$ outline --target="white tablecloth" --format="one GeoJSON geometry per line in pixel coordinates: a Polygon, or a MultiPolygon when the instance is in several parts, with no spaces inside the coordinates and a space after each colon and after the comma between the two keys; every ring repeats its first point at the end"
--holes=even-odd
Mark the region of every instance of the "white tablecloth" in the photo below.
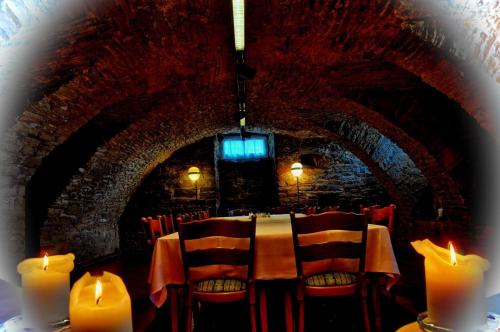
{"type": "MultiPolygon", "coordinates": [[[[265,217],[257,217],[255,250],[254,275],[256,280],[292,279],[297,278],[290,218],[288,214],[265,217]]],[[[153,303],[159,307],[163,304],[167,296],[166,286],[173,284],[184,284],[183,268],[179,241],[177,232],[158,239],[155,245],[149,276],[150,290],[150,297],[153,303]]],[[[394,254],[389,233],[385,226],[369,224],[367,240],[367,251],[365,268],[366,272],[372,272],[383,273],[389,277],[389,287],[398,280],[400,272],[394,254]]],[[[315,241],[325,241],[337,239],[350,240],[350,232],[338,231],[332,231],[318,235],[313,235],[315,241]]],[[[332,262],[328,260],[313,266],[310,271],[333,268],[332,262]]],[[[206,247],[219,245],[220,239],[212,239],[207,241],[206,247]]],[[[340,262],[343,269],[355,269],[351,262],[340,262]]],[[[242,220],[248,220],[248,215],[239,217],[226,217],[227,219],[242,220]]],[[[335,267],[338,267],[339,262],[335,260],[335,267]]],[[[231,275],[231,271],[227,271],[227,275],[231,275]]],[[[305,273],[307,268],[303,267],[305,273]]]]}

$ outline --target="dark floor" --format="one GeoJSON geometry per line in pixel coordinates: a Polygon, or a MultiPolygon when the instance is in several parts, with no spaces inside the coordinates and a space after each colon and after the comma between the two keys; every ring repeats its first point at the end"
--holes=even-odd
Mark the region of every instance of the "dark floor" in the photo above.
{"type": "MultiPolygon", "coordinates": [[[[98,274],[105,270],[121,276],[125,283],[132,298],[134,331],[170,331],[168,303],[158,309],[149,301],[149,286],[147,282],[150,254],[131,257],[120,256],[96,265],[88,269],[93,274],[98,274]]],[[[390,297],[382,296],[381,303],[383,331],[394,331],[402,325],[415,320],[417,313],[425,307],[423,289],[423,277],[418,273],[419,268],[414,265],[422,263],[409,251],[406,255],[398,255],[398,262],[402,275],[400,280],[392,290],[390,297]]],[[[315,299],[306,303],[306,331],[361,331],[361,317],[357,303],[353,303],[346,299],[315,299]]],[[[195,331],[248,331],[248,307],[243,303],[241,304],[211,305],[202,307],[200,313],[199,324],[195,327],[195,331]]],[[[284,287],[290,287],[290,283],[277,281],[267,283],[268,295],[268,316],[270,332],[285,331],[284,308],[282,296],[284,287]]]]}

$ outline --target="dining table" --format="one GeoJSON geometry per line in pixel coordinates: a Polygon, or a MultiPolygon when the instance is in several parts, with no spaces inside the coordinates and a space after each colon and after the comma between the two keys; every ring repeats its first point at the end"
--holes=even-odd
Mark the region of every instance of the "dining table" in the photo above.
{"type": "MultiPolygon", "coordinates": [[[[297,273],[292,234],[290,214],[264,215],[257,215],[254,260],[254,279],[258,281],[281,280],[291,280],[297,278],[297,273]]],[[[185,281],[184,276],[184,271],[178,233],[173,233],[157,239],[154,247],[148,280],[150,287],[150,300],[159,308],[167,299],[167,290],[169,286],[183,285],[185,281]]],[[[365,271],[379,274],[387,279],[386,284],[388,288],[395,284],[399,278],[400,274],[387,227],[380,225],[369,224],[368,229],[365,271]]],[[[309,273],[330,268],[355,271],[357,264],[351,260],[339,261],[323,261],[314,266],[310,266],[309,273]]],[[[313,234],[311,238],[303,241],[320,241],[345,240],[350,241],[352,232],[337,230],[313,234]]],[[[206,247],[228,245],[227,239],[215,238],[207,238],[206,247]]],[[[231,217],[222,217],[223,219],[240,220],[250,220],[248,216],[235,216],[231,217]]],[[[225,271],[223,266],[214,272],[231,275],[232,271],[225,271]]],[[[239,243],[229,243],[230,246],[237,247],[239,243]]],[[[301,217],[306,215],[296,213],[296,217],[301,217]]]]}

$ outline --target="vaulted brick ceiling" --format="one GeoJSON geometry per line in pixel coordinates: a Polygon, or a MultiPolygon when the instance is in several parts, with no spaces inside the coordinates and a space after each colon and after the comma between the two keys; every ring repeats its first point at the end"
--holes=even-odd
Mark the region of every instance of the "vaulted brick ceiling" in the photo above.
{"type": "MultiPolygon", "coordinates": [[[[230,1],[192,1],[116,0],[85,4],[84,11],[68,10],[66,22],[42,38],[43,54],[33,65],[33,77],[24,89],[22,113],[13,127],[12,145],[16,146],[13,160],[23,175],[12,181],[21,187],[37,172],[60,184],[42,206],[46,211],[58,201],[85,201],[81,210],[93,219],[117,221],[130,196],[147,174],[179,147],[220,131],[236,128],[235,79],[230,1]],[[77,161],[68,163],[69,172],[64,176],[48,169],[71,150],[77,161]],[[103,187],[95,190],[99,195],[84,195],[88,183],[103,187]]],[[[458,207],[470,209],[468,200],[477,184],[474,166],[481,161],[475,147],[479,144],[490,144],[491,123],[477,83],[453,52],[421,39],[411,26],[423,14],[407,4],[391,1],[273,1],[247,1],[246,20],[246,58],[249,65],[257,69],[257,75],[248,84],[248,126],[291,133],[295,131],[319,133],[340,140],[378,173],[380,178],[403,197],[412,194],[410,182],[389,176],[382,160],[372,160],[369,130],[384,135],[405,152],[431,185],[437,196],[447,196],[458,207]],[[359,123],[338,129],[344,118],[359,123]]],[[[23,194],[17,194],[17,204],[23,206],[23,194]]]]}

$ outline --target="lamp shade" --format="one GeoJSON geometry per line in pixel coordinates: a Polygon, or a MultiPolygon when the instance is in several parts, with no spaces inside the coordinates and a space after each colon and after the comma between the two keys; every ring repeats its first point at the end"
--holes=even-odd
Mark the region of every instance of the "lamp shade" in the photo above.
{"type": "Polygon", "coordinates": [[[295,177],[299,177],[303,172],[303,168],[302,164],[297,162],[298,163],[293,163],[291,167],[291,172],[295,177]]]}
{"type": "Polygon", "coordinates": [[[188,176],[193,182],[197,181],[200,177],[201,173],[199,168],[197,167],[190,167],[188,171],[188,176]]]}

